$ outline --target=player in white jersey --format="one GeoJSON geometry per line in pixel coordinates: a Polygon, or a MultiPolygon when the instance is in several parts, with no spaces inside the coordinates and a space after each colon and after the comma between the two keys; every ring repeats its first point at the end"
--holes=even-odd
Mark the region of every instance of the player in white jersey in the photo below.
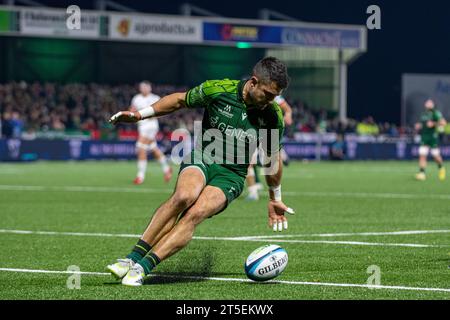
{"type": "MultiPolygon", "coordinates": [[[[246,180],[248,189],[248,193],[247,200],[251,201],[255,201],[259,199],[258,191],[263,190],[263,185],[259,182],[256,165],[257,161],[258,154],[257,149],[252,157],[251,165],[248,168],[248,172],[246,180]]],[[[282,95],[275,97],[274,101],[279,105],[282,110],[284,114],[284,121],[286,126],[292,125],[292,109],[282,95]]],[[[288,156],[284,149],[281,149],[280,155],[281,155],[283,163],[287,164],[289,160],[288,156]]]]}
{"type": "MultiPolygon", "coordinates": [[[[170,181],[172,174],[172,168],[167,164],[167,159],[158,147],[156,141],[156,136],[159,130],[158,119],[152,118],[138,122],[138,127],[139,137],[136,143],[136,149],[138,162],[137,165],[138,169],[134,184],[140,184],[144,183],[147,166],[147,152],[152,152],[154,158],[161,164],[164,175],[164,179],[166,182],[170,181]]],[[[144,81],[139,84],[139,89],[140,93],[134,96],[131,102],[130,111],[138,111],[148,107],[160,100],[159,96],[152,93],[151,83],[144,81]]]]}

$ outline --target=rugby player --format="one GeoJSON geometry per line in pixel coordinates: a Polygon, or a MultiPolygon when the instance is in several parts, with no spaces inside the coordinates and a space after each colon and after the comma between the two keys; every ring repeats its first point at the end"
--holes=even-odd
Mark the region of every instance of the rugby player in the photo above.
{"type": "Polygon", "coordinates": [[[184,108],[205,108],[202,126],[203,137],[181,164],[175,189],[171,197],[157,209],[145,231],[132,250],[126,257],[106,267],[114,276],[121,280],[123,285],[134,286],[142,285],[146,276],[161,262],[186,247],[192,238],[197,225],[206,219],[224,211],[232,201],[241,194],[253,151],[249,147],[255,142],[262,143],[261,134],[264,130],[277,133],[277,141],[273,141],[271,134],[267,134],[265,153],[270,162],[277,164],[267,171],[265,176],[269,189],[268,214],[269,225],[277,232],[289,228],[285,212],[293,215],[294,211],[283,203],[281,192],[282,166],[279,153],[284,124],[281,109],[274,100],[288,85],[289,80],[286,65],[274,57],[267,57],[258,62],[253,69],[252,77],[247,80],[217,80],[207,81],[185,92],[168,95],[152,105],[138,112],[122,111],[111,117],[111,123],[126,122],[135,122],[154,117],[166,115],[184,108]],[[212,142],[204,136],[213,131],[221,146],[223,142],[234,141],[233,162],[211,162],[211,156],[205,152],[212,142]],[[244,141],[246,151],[244,156],[238,149],[238,141],[244,141]]]}
{"type": "MultiPolygon", "coordinates": [[[[157,160],[161,165],[164,175],[164,179],[166,182],[170,181],[172,174],[172,168],[168,165],[166,156],[161,151],[158,147],[156,140],[156,136],[159,130],[158,120],[155,118],[149,118],[138,122],[138,130],[139,136],[136,143],[137,163],[137,175],[133,182],[135,184],[139,185],[144,182],[146,173],[148,160],[147,157],[148,152],[152,153],[155,160],[157,160]]],[[[152,89],[151,85],[148,81],[144,81],[139,84],[139,89],[140,93],[134,96],[131,102],[130,111],[135,112],[144,109],[158,101],[160,97],[152,93],[152,89]]]]}
{"type": "Polygon", "coordinates": [[[445,180],[446,176],[446,171],[443,165],[443,159],[441,155],[438,143],[439,132],[442,131],[446,124],[446,121],[443,117],[440,111],[435,108],[435,102],[431,99],[427,99],[424,105],[425,109],[420,118],[420,122],[416,123],[415,128],[416,130],[421,132],[421,145],[419,149],[419,173],[416,174],[416,179],[422,181],[426,180],[426,175],[427,157],[430,152],[436,163],[439,171],[438,176],[441,181],[445,180]]]}

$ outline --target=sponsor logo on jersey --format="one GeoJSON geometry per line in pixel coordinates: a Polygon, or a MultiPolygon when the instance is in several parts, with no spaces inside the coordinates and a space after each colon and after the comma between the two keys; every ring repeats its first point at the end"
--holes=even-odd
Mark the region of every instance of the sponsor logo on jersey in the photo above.
{"type": "Polygon", "coordinates": [[[231,106],[227,104],[224,108],[225,109],[218,109],[219,112],[224,116],[228,118],[232,118],[234,116],[232,112],[231,114],[231,106]]]}
{"type": "Polygon", "coordinates": [[[240,128],[236,128],[230,125],[221,122],[214,126],[216,127],[223,133],[228,136],[236,138],[239,141],[243,141],[243,142],[247,140],[251,143],[256,142],[258,141],[258,137],[257,133],[255,129],[250,129],[246,131],[244,129],[240,128]]]}

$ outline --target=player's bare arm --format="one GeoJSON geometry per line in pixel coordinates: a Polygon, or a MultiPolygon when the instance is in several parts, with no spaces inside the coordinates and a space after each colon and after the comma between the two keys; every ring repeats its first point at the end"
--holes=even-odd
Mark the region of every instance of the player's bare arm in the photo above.
{"type": "Polygon", "coordinates": [[[269,195],[268,212],[269,226],[273,228],[274,231],[280,231],[288,229],[288,222],[285,213],[294,214],[294,210],[288,207],[283,203],[281,193],[282,167],[282,163],[281,158],[278,153],[276,156],[278,162],[277,166],[278,170],[275,174],[271,175],[266,175],[266,181],[269,188],[269,195]]]}
{"type": "Polygon", "coordinates": [[[127,123],[134,123],[144,119],[166,115],[176,111],[186,106],[185,97],[186,99],[186,91],[181,93],[174,93],[164,97],[154,104],[145,109],[138,111],[120,111],[112,116],[109,121],[109,122],[114,124],[122,122],[127,123]]]}
{"type": "Polygon", "coordinates": [[[288,126],[292,125],[293,121],[292,116],[292,109],[290,105],[285,101],[282,101],[284,102],[280,104],[280,108],[282,109],[284,116],[284,120],[286,125],[288,126]]]}

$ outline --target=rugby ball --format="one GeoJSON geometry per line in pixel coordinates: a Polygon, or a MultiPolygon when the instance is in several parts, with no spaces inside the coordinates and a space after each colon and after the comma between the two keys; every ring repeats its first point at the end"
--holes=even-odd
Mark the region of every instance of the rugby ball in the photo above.
{"type": "Polygon", "coordinates": [[[288,259],[288,255],[286,250],[277,245],[267,245],[259,248],[253,251],[248,257],[245,263],[245,272],[248,278],[255,281],[265,281],[270,280],[278,276],[283,272],[287,265],[288,259]]]}

